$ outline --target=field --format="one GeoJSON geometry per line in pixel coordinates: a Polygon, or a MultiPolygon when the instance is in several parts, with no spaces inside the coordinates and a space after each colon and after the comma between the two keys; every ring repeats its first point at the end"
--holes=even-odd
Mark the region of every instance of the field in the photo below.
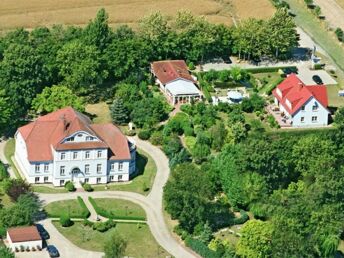
{"type": "Polygon", "coordinates": [[[344,0],[336,0],[337,3],[343,8],[344,8],[344,0]]]}
{"type": "Polygon", "coordinates": [[[173,1],[163,0],[61,0],[57,1],[53,0],[32,0],[28,1],[16,0],[2,0],[0,3],[0,30],[6,30],[18,27],[31,28],[44,25],[49,26],[54,24],[77,25],[83,25],[91,19],[95,17],[97,10],[104,7],[109,14],[109,21],[112,26],[123,24],[128,24],[136,27],[137,22],[145,15],[158,10],[170,17],[175,15],[178,10],[189,10],[196,15],[204,15],[210,22],[232,24],[234,18],[237,20],[245,19],[249,17],[264,18],[270,17],[273,13],[274,9],[269,0],[225,0],[221,1],[217,0],[177,0],[173,1]]]}
{"type": "Polygon", "coordinates": [[[157,244],[149,229],[148,225],[144,224],[139,224],[117,223],[116,227],[104,233],[101,233],[84,226],[80,223],[76,223],[72,226],[67,228],[62,228],[59,222],[53,222],[54,226],[69,240],[76,245],[84,249],[95,251],[103,251],[104,241],[114,232],[118,233],[126,239],[128,244],[125,256],[141,258],[148,257],[146,258],[156,257],[158,258],[170,255],[161,247],[157,244]]]}

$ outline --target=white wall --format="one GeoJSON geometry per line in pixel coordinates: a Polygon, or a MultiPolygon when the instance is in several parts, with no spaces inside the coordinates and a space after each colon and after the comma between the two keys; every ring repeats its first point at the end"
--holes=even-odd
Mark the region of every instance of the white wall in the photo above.
{"type": "Polygon", "coordinates": [[[300,109],[293,117],[293,127],[316,127],[327,126],[328,124],[328,117],[329,113],[327,109],[322,106],[319,101],[317,101],[313,96],[305,105],[305,109],[304,111],[300,109]],[[313,112],[312,108],[315,104],[316,102],[318,106],[318,110],[314,111],[313,112]],[[317,122],[312,122],[312,117],[314,116],[318,117],[317,118],[317,122]],[[304,117],[304,122],[301,122],[301,117],[304,117]]]}
{"type": "Polygon", "coordinates": [[[37,250],[37,246],[39,246],[42,250],[42,240],[33,241],[23,242],[19,242],[13,243],[7,232],[7,239],[9,246],[12,250],[13,251],[15,251],[16,246],[20,251],[20,247],[24,245],[25,251],[27,247],[29,247],[31,251],[32,246],[33,247],[37,250]]]}

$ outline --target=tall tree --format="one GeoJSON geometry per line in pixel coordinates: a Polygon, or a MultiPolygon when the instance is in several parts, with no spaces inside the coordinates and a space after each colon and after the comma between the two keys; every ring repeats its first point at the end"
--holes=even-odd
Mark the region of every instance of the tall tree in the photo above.
{"type": "Polygon", "coordinates": [[[105,258],[121,258],[124,256],[127,246],[127,241],[116,232],[112,233],[109,238],[105,243],[104,248],[105,258]]]}
{"type": "Polygon", "coordinates": [[[120,125],[125,124],[128,122],[128,111],[125,107],[121,98],[115,98],[110,108],[110,111],[113,123],[120,125]]]}

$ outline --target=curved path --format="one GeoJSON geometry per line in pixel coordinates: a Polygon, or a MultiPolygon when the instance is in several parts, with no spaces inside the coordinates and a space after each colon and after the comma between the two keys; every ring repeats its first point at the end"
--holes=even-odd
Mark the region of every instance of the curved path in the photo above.
{"type": "MultiPolygon", "coordinates": [[[[176,258],[186,258],[199,257],[176,240],[171,234],[168,229],[164,219],[162,204],[163,188],[168,179],[170,171],[167,158],[161,150],[147,142],[135,138],[136,144],[138,147],[149,153],[155,162],[157,167],[157,173],[151,191],[147,197],[137,193],[120,191],[102,191],[89,193],[89,192],[68,193],[54,194],[38,194],[44,205],[56,201],[71,199],[74,199],[80,196],[87,199],[89,195],[95,198],[113,198],[131,201],[139,205],[145,210],[147,217],[147,222],[153,235],[158,243],[168,252],[176,258]]],[[[99,253],[93,252],[86,252],[88,253],[86,257],[99,257],[99,253]]]]}

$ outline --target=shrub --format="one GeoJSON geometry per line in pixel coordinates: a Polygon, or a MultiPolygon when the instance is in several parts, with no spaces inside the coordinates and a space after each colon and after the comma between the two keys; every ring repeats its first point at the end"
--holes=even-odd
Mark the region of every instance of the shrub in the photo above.
{"type": "Polygon", "coordinates": [[[69,216],[70,215],[64,214],[62,214],[60,218],[60,223],[62,227],[69,227],[73,225],[73,220],[72,222],[69,216]]]}
{"type": "Polygon", "coordinates": [[[276,79],[276,80],[272,82],[268,85],[265,93],[268,95],[270,95],[272,92],[277,86],[278,85],[285,79],[283,78],[280,78],[276,79]]]}
{"type": "Polygon", "coordinates": [[[105,232],[112,228],[116,226],[116,224],[113,220],[109,219],[108,221],[104,222],[97,222],[92,225],[93,230],[96,230],[100,232],[105,232]]]}
{"type": "Polygon", "coordinates": [[[136,135],[136,131],[134,130],[128,130],[126,133],[127,136],[135,136],[136,135]]]}
{"type": "Polygon", "coordinates": [[[271,128],[278,128],[280,127],[278,123],[272,115],[268,115],[267,118],[267,120],[271,128]]]}
{"type": "Polygon", "coordinates": [[[246,69],[247,72],[254,73],[262,73],[277,72],[281,69],[290,68],[293,72],[297,72],[297,70],[298,70],[296,66],[285,66],[281,67],[264,67],[254,68],[250,68],[246,69]]]}
{"type": "Polygon", "coordinates": [[[324,64],[314,64],[314,69],[317,70],[318,70],[322,69],[323,65],[324,64]]]}
{"type": "Polygon", "coordinates": [[[8,174],[4,165],[0,160],[0,181],[2,181],[6,178],[8,178],[8,174]]]}
{"type": "Polygon", "coordinates": [[[72,192],[76,190],[75,186],[74,186],[73,182],[69,181],[66,182],[64,187],[70,192],[72,192]]]}
{"type": "Polygon", "coordinates": [[[207,247],[207,245],[196,239],[190,238],[192,237],[187,237],[185,240],[185,244],[202,257],[205,258],[220,258],[221,256],[217,253],[207,247]]]}
{"type": "Polygon", "coordinates": [[[341,28],[337,28],[335,31],[335,33],[339,41],[342,42],[344,41],[344,33],[342,29],[341,28]]]}
{"type": "Polygon", "coordinates": [[[84,218],[83,223],[84,226],[93,227],[94,222],[87,220],[89,219],[85,219],[84,218]]]}
{"type": "Polygon", "coordinates": [[[88,192],[92,192],[93,190],[92,186],[90,184],[86,183],[83,184],[83,189],[88,192]]]}
{"type": "Polygon", "coordinates": [[[162,131],[154,131],[151,136],[150,138],[150,142],[154,145],[162,145],[163,141],[163,135],[162,131]]]}
{"type": "Polygon", "coordinates": [[[79,203],[79,204],[83,211],[82,210],[82,215],[80,215],[84,218],[88,218],[90,215],[90,213],[86,205],[83,200],[79,195],[77,198],[77,199],[79,203]]]}
{"type": "Polygon", "coordinates": [[[138,137],[142,140],[148,140],[150,138],[151,134],[152,133],[148,130],[142,130],[138,133],[138,137]]]}
{"type": "Polygon", "coordinates": [[[240,216],[239,218],[235,218],[233,219],[233,223],[234,225],[238,224],[242,224],[246,222],[248,219],[249,221],[249,217],[248,215],[245,211],[241,210],[240,211],[240,216]]]}
{"type": "Polygon", "coordinates": [[[195,66],[193,62],[190,62],[188,65],[189,70],[195,70],[196,67],[195,66]]]}

